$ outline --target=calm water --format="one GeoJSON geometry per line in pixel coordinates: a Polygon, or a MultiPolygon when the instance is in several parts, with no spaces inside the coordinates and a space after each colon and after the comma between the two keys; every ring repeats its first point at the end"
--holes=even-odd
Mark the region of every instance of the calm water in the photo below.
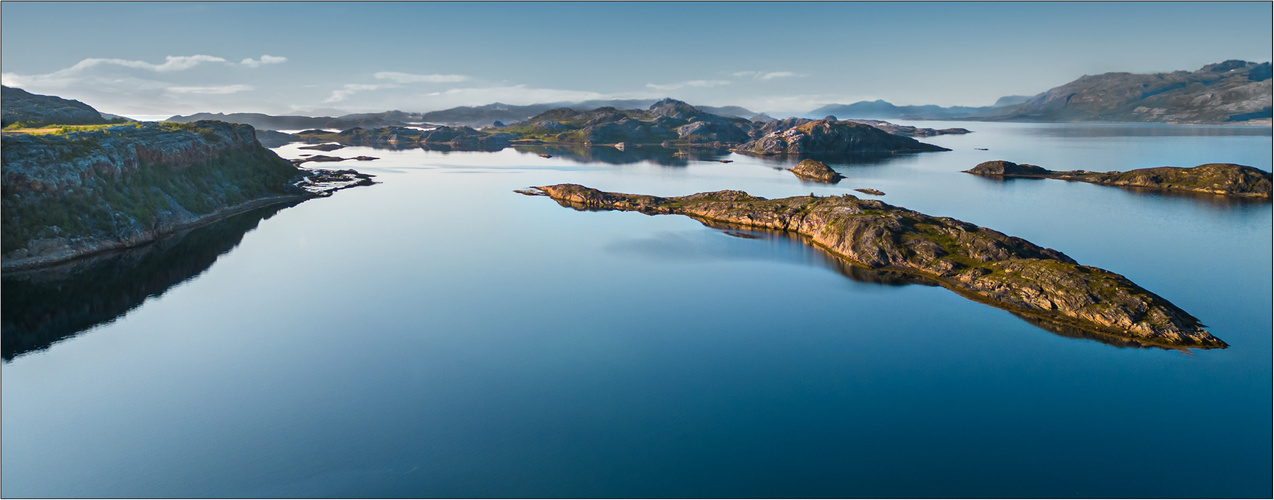
{"type": "Polygon", "coordinates": [[[1112,170],[1231,161],[1271,170],[1270,129],[943,123],[977,132],[926,139],[955,151],[834,164],[848,179],[833,187],[802,183],[775,162],[708,151],[688,160],[665,151],[555,150],[551,160],[529,151],[458,153],[348,148],[342,156],[369,154],[382,160],[350,165],[377,174],[382,183],[280,210],[256,211],[129,255],[83,266],[78,275],[8,277],[4,282],[2,494],[7,497],[400,497],[1269,497],[1271,493],[1271,204],[1173,196],[1051,180],[994,181],[959,172],[984,160],[1003,159],[1058,169],[1112,170]],[[563,181],[627,192],[673,195],[730,188],[771,197],[877,188],[885,202],[983,225],[1064,251],[1082,263],[1117,271],[1200,318],[1230,349],[1192,352],[1128,348],[1050,333],[1006,312],[897,276],[855,272],[793,239],[766,233],[710,228],[686,217],[575,211],[511,190],[563,181]]]}

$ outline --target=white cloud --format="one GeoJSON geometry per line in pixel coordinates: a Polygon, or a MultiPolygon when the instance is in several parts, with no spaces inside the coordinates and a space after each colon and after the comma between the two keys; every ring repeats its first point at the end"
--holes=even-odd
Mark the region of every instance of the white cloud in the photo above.
{"type": "Polygon", "coordinates": [[[183,94],[232,94],[240,92],[253,90],[254,89],[251,85],[235,84],[234,85],[212,86],[186,86],[170,87],[166,89],[167,92],[183,94]]]}
{"type": "Polygon", "coordinates": [[[478,105],[499,102],[522,105],[526,104],[603,99],[617,98],[611,95],[590,91],[583,91],[564,89],[530,88],[523,84],[510,86],[492,87],[456,88],[444,91],[443,95],[448,97],[447,102],[451,105],[478,105]]]}
{"type": "Polygon", "coordinates": [[[262,55],[259,59],[255,60],[251,58],[246,58],[242,60],[240,64],[254,68],[264,65],[271,64],[279,64],[289,60],[285,57],[280,56],[262,55]]]}
{"type": "Polygon", "coordinates": [[[361,92],[372,91],[390,88],[398,88],[397,84],[346,84],[340,89],[334,90],[328,98],[322,101],[324,103],[332,103],[344,101],[354,94],[361,92]]]}
{"type": "Polygon", "coordinates": [[[134,69],[157,73],[172,73],[187,70],[205,63],[226,63],[224,58],[206,55],[194,55],[192,56],[167,56],[165,62],[157,64],[144,61],[113,58],[86,58],[70,67],[44,74],[28,75],[20,75],[13,73],[7,73],[2,76],[6,85],[25,87],[64,88],[92,83],[121,83],[129,79],[117,77],[109,80],[94,74],[104,68],[113,67],[134,69]]]}
{"type": "Polygon", "coordinates": [[[755,71],[741,71],[730,74],[732,76],[742,78],[750,78],[758,80],[769,80],[777,78],[781,78],[804,77],[809,75],[796,73],[788,71],[769,72],[755,71]]]}
{"type": "Polygon", "coordinates": [[[451,83],[460,82],[468,80],[468,76],[462,75],[432,74],[423,75],[395,72],[377,72],[373,76],[378,79],[388,79],[400,84],[409,83],[451,83]]]}
{"type": "Polygon", "coordinates": [[[93,67],[106,64],[138,69],[143,69],[158,72],[169,72],[186,70],[206,62],[226,62],[224,58],[206,55],[194,55],[192,56],[167,56],[165,62],[161,64],[154,64],[143,61],[108,58],[88,58],[83,60],[71,67],[54,73],[78,73],[93,67]]]}
{"type": "Polygon", "coordinates": [[[657,90],[672,90],[687,87],[710,88],[730,84],[730,81],[720,80],[692,80],[669,84],[659,84],[649,83],[645,86],[657,90]]]}

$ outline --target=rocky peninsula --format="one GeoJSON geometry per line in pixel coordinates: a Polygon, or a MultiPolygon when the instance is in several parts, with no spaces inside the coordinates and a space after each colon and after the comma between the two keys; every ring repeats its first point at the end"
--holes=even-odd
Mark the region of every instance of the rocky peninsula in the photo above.
{"type": "Polygon", "coordinates": [[[1083,170],[1055,171],[1033,165],[997,160],[982,163],[964,172],[985,176],[1001,178],[1048,178],[1130,188],[1143,188],[1250,198],[1271,198],[1272,184],[1271,173],[1247,166],[1225,163],[1205,164],[1190,168],[1174,167],[1163,167],[1136,169],[1124,172],[1095,172],[1083,170]]]}
{"type": "Polygon", "coordinates": [[[820,248],[865,268],[902,272],[931,279],[964,296],[1023,316],[1139,345],[1172,348],[1224,348],[1228,345],[1205,330],[1196,318],[1117,273],[1079,264],[1061,252],[951,218],[931,216],[874,200],[862,200],[850,195],[826,197],[802,196],[770,200],[738,191],[718,191],[678,197],[663,197],[605,192],[575,184],[532,187],[523,194],[543,194],[568,207],[587,210],[604,209],[690,216],[706,223],[724,223],[794,232],[820,248]]]}
{"type": "Polygon", "coordinates": [[[0,197],[3,271],[50,265],[106,251],[141,245],[184,229],[198,226],[255,208],[316,197],[344,187],[369,183],[369,179],[344,172],[320,173],[298,168],[256,142],[253,127],[214,121],[186,123],[134,123],[96,127],[70,132],[42,134],[5,132],[3,143],[2,193],[0,197]]]}

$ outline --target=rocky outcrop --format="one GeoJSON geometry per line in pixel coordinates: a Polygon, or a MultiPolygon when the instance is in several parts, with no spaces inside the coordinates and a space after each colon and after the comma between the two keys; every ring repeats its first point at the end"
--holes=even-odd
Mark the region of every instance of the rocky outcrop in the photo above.
{"type": "Polygon", "coordinates": [[[982,163],[971,169],[965,172],[987,176],[1015,177],[1044,176],[1052,172],[1036,165],[1024,164],[1019,164],[1012,162],[997,160],[982,163]]]}
{"type": "Polygon", "coordinates": [[[4,134],[1,207],[3,270],[47,265],[105,251],[139,245],[180,230],[207,223],[249,209],[314,196],[293,184],[303,172],[256,142],[252,127],[209,121],[186,124],[154,123],[121,125],[92,131],[42,135],[4,134]]]}
{"type": "Polygon", "coordinates": [[[787,120],[771,123],[766,126],[775,126],[774,130],[737,148],[736,152],[763,155],[825,153],[848,154],[887,154],[907,152],[948,151],[948,149],[888,133],[872,126],[846,121],[824,120],[802,121],[789,128],[782,128],[787,120]]]}
{"type": "Polygon", "coordinates": [[[19,88],[0,86],[0,101],[3,105],[0,111],[0,126],[8,126],[18,122],[27,127],[35,127],[51,124],[73,125],[102,124],[111,122],[92,107],[79,101],[64,99],[54,96],[32,94],[19,88]]]}
{"type": "Polygon", "coordinates": [[[1022,165],[1005,161],[992,161],[982,163],[965,172],[979,175],[1003,178],[1048,178],[1130,188],[1144,188],[1183,192],[1200,193],[1249,198],[1271,198],[1272,186],[1270,173],[1252,167],[1234,164],[1205,164],[1190,168],[1170,167],[1142,168],[1124,172],[1092,172],[1083,170],[1063,171],[1054,171],[1031,165],[1022,165]]]}
{"type": "Polygon", "coordinates": [[[791,172],[799,178],[810,181],[835,184],[845,177],[829,167],[825,163],[811,159],[806,159],[801,161],[791,168],[791,172]]]}
{"type": "Polygon", "coordinates": [[[819,247],[866,268],[898,271],[929,278],[966,297],[1029,317],[1124,340],[1139,345],[1178,348],[1226,348],[1226,344],[1206,331],[1196,318],[1120,275],[1108,271],[1079,264],[1061,252],[952,218],[934,217],[874,200],[861,200],[850,195],[827,197],[802,196],[770,200],[738,191],[719,191],[671,198],[604,192],[571,183],[533,188],[535,193],[547,195],[565,206],[583,209],[611,209],[656,214],[682,214],[706,221],[788,231],[803,235],[819,247]]]}

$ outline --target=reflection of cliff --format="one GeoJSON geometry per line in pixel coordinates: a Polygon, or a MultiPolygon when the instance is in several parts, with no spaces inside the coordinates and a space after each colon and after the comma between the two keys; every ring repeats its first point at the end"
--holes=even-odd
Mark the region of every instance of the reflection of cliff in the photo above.
{"type": "Polygon", "coordinates": [[[246,233],[256,228],[259,222],[294,204],[273,206],[243,213],[209,225],[182,232],[151,244],[39,271],[21,272],[4,275],[2,281],[0,332],[3,359],[7,361],[28,352],[44,349],[55,343],[99,324],[110,322],[138,306],[149,297],[162,295],[170,288],[203,273],[222,255],[236,247],[246,233]]]}

